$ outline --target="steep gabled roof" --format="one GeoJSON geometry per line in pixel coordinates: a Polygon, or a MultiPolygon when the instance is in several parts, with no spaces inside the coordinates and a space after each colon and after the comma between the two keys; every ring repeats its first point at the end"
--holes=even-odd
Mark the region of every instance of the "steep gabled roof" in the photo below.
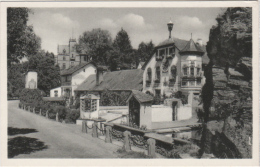
{"type": "Polygon", "coordinates": [[[141,90],[142,88],[143,74],[143,70],[139,69],[135,69],[133,70],[125,70],[109,72],[106,72],[103,77],[103,81],[98,85],[96,85],[96,76],[95,74],[91,75],[80,85],[78,87],[75,91],[102,91],[106,89],[111,90],[129,90],[127,91],[134,90],[141,90]]]}
{"type": "Polygon", "coordinates": [[[149,95],[137,90],[132,90],[132,93],[127,100],[127,103],[131,98],[133,95],[137,100],[139,103],[151,102],[153,101],[153,97],[150,95],[149,95]]]}
{"type": "Polygon", "coordinates": [[[195,43],[191,38],[190,40],[186,45],[180,52],[181,53],[189,52],[193,52],[204,53],[203,49],[199,46],[196,44],[195,43]]]}
{"type": "Polygon", "coordinates": [[[92,65],[97,66],[92,62],[82,62],[84,63],[80,63],[80,64],[75,66],[68,69],[63,70],[60,72],[61,76],[64,75],[68,75],[72,74],[77,71],[89,64],[94,64],[92,65]]]}
{"type": "MultiPolygon", "coordinates": [[[[175,45],[178,50],[180,50],[180,51],[185,49],[188,44],[189,46],[190,41],[188,41],[176,38],[169,38],[171,39],[167,39],[160,43],[156,46],[154,51],[152,55],[150,57],[145,63],[142,67],[143,71],[144,70],[146,66],[154,54],[155,50],[159,48],[166,47],[171,45],[175,45]]],[[[202,47],[200,47],[194,43],[194,41],[192,40],[195,45],[200,48],[201,53],[205,53],[204,54],[202,57],[203,64],[207,64],[209,61],[209,59],[206,52],[206,48],[204,44],[202,47]]]]}

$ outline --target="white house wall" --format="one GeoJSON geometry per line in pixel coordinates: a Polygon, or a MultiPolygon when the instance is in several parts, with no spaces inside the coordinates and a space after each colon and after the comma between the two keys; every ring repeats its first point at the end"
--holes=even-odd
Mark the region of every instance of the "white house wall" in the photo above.
{"type": "Polygon", "coordinates": [[[173,121],[172,117],[172,113],[173,111],[171,107],[169,107],[158,105],[157,107],[156,105],[152,107],[152,122],[164,122],[173,121]]]}
{"type": "Polygon", "coordinates": [[[57,94],[59,95],[56,97],[61,97],[61,87],[56,87],[58,88],[51,89],[50,92],[50,97],[55,97],[55,91],[59,92],[57,94]]]}
{"type": "Polygon", "coordinates": [[[78,86],[79,85],[87,78],[91,75],[94,74],[96,74],[96,67],[94,65],[90,64],[88,65],[74,73],[73,73],[71,82],[72,86],[71,84],[72,88],[72,96],[74,96],[74,91],[78,86]]]}
{"type": "Polygon", "coordinates": [[[177,119],[178,121],[182,120],[186,120],[191,118],[192,116],[192,108],[189,104],[188,106],[180,106],[177,110],[177,119]]]}
{"type": "Polygon", "coordinates": [[[152,109],[151,105],[141,104],[140,109],[140,128],[143,124],[144,125],[148,128],[146,129],[151,129],[152,127],[152,109]]]}
{"type": "Polygon", "coordinates": [[[166,73],[162,73],[162,66],[161,69],[161,80],[160,84],[158,87],[154,87],[154,81],[156,77],[156,54],[153,55],[147,64],[144,71],[143,76],[143,91],[144,93],[148,91],[149,91],[154,94],[155,94],[155,89],[160,89],[161,91],[161,95],[166,94],[173,94],[171,93],[176,92],[179,90],[180,74],[181,74],[180,69],[180,57],[178,49],[176,47],[175,51],[175,55],[168,67],[168,72],[166,73]],[[171,73],[171,68],[174,64],[177,68],[176,79],[175,83],[173,87],[165,86],[164,87],[163,82],[166,80],[169,84],[169,80],[171,73]],[[148,68],[151,68],[152,74],[151,84],[150,87],[146,87],[147,72],[148,68]]]}

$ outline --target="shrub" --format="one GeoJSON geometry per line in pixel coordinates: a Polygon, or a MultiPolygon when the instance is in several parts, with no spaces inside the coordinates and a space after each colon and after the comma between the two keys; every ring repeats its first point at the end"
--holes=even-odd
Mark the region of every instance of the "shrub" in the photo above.
{"type": "Polygon", "coordinates": [[[80,110],[78,109],[72,109],[68,111],[66,117],[66,122],[69,123],[76,123],[76,121],[80,116],[80,110]]]}
{"type": "Polygon", "coordinates": [[[31,106],[33,109],[33,107],[37,107],[42,101],[42,97],[45,95],[44,92],[38,89],[28,89],[27,88],[23,89],[20,93],[19,98],[21,103],[31,106]]]}

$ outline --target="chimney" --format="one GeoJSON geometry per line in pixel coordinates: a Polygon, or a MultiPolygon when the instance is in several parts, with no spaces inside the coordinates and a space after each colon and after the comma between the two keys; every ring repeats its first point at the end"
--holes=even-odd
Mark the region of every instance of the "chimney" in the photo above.
{"type": "Polygon", "coordinates": [[[202,38],[201,40],[200,38],[196,40],[198,41],[196,43],[200,46],[204,45],[203,44],[202,38]]]}
{"type": "Polygon", "coordinates": [[[99,86],[103,81],[103,69],[99,67],[97,68],[96,79],[96,86],[99,86]]]}

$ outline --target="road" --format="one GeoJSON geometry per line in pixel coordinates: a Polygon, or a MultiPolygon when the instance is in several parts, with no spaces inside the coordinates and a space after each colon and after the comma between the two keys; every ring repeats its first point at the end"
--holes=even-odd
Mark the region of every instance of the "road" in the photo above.
{"type": "Polygon", "coordinates": [[[106,143],[100,139],[92,138],[91,134],[85,134],[81,132],[81,126],[73,124],[68,124],[56,122],[54,120],[50,120],[42,116],[40,116],[18,108],[19,100],[13,101],[8,101],[8,128],[9,126],[8,135],[8,143],[9,157],[16,158],[117,158],[116,150],[120,147],[109,143],[106,143]]]}

